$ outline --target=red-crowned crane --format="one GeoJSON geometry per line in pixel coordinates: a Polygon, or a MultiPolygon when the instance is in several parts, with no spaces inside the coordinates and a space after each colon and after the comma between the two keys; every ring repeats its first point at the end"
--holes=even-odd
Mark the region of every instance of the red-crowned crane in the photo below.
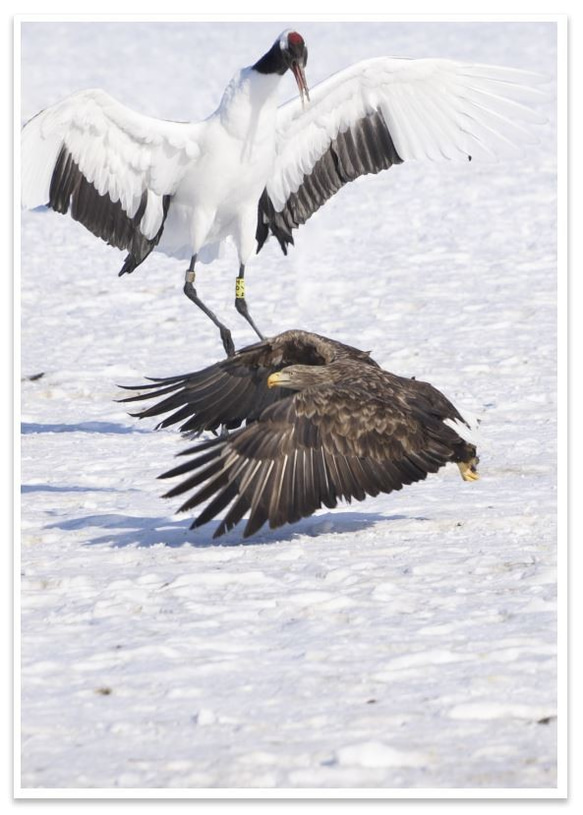
{"type": "Polygon", "coordinates": [[[102,90],[79,91],[35,116],[24,126],[22,148],[23,206],[46,205],[77,220],[97,236],[128,253],[119,275],[132,272],[155,250],[189,262],[183,291],[218,327],[228,355],[235,351],[229,330],[200,299],[195,288],[196,261],[211,262],[227,237],[233,240],[238,253],[235,305],[261,338],[245,301],[244,274],[249,257],[273,234],[286,254],[294,231],[347,182],[409,160],[467,160],[475,155],[496,155],[505,145],[532,140],[531,125],[542,121],[529,104],[536,99],[537,76],[527,71],[439,59],[405,59],[384,57],[365,60],[335,74],[308,91],[304,71],[308,52],[301,34],[286,29],[256,63],[239,71],[227,87],[217,111],[196,124],[164,121],[134,112],[102,90]],[[278,87],[286,71],[291,70],[301,93],[298,98],[278,106],[278,87]]]}

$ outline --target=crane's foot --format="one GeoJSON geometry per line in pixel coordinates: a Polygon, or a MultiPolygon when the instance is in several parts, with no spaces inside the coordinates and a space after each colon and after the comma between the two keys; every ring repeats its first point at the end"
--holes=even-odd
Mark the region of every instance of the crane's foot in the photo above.
{"type": "Polygon", "coordinates": [[[249,312],[248,306],[246,301],[244,297],[237,294],[235,301],[235,305],[236,309],[241,316],[243,316],[250,325],[261,340],[265,339],[264,335],[260,332],[255,323],[249,312]]]}
{"type": "Polygon", "coordinates": [[[194,278],[194,273],[192,269],[189,269],[186,274],[186,278],[183,290],[188,299],[204,312],[209,319],[215,324],[219,330],[222,342],[227,356],[233,356],[235,352],[235,347],[232,339],[231,332],[202,301],[198,296],[195,288],[193,284],[194,278]]]}
{"type": "Polygon", "coordinates": [[[220,334],[223,345],[226,353],[228,357],[235,355],[235,348],[231,333],[229,329],[223,326],[220,330],[220,334]]]}

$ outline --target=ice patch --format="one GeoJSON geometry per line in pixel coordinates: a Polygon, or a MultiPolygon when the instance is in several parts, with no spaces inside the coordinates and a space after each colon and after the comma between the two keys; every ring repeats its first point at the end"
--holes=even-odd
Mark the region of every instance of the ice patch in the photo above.
{"type": "Polygon", "coordinates": [[[419,752],[405,751],[392,747],[380,741],[368,741],[343,747],[336,751],[336,760],[341,765],[353,765],[369,768],[398,767],[423,767],[429,763],[429,757],[425,754],[419,752]]]}

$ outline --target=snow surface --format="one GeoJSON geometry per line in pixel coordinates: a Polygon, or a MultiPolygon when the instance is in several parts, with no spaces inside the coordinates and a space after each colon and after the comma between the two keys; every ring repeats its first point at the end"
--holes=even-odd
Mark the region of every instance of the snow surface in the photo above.
{"type": "MultiPolygon", "coordinates": [[[[207,788],[386,789],[540,789],[556,786],[556,183],[555,100],[556,31],[553,23],[283,23],[24,23],[22,29],[22,120],[77,89],[100,86],[137,110],[167,119],[201,119],[213,110],[230,75],[262,54],[285,26],[298,27],[309,44],[308,83],[363,58],[379,55],[442,56],[543,71],[550,79],[539,143],[498,164],[407,164],[346,187],[297,234],[297,244],[286,260],[272,241],[249,267],[247,292],[253,315],[267,334],[293,327],[314,330],[369,350],[389,370],[426,379],[480,419],[480,482],[464,483],[454,465],[398,493],[339,508],[242,543],[236,530],[214,543],[216,523],[190,532],[190,517],[172,515],[180,502],[164,500],[158,476],[185,445],[175,430],[153,432],[154,422],[138,422],[119,404],[117,384],[196,370],[223,355],[217,332],[182,296],[182,264],[156,254],[132,275],[117,279],[123,256],[70,220],[45,211],[25,212],[22,221],[22,785],[23,789],[207,788]]],[[[251,330],[233,309],[234,253],[199,274],[200,295],[232,326],[237,346],[254,340],[251,330]]]]}

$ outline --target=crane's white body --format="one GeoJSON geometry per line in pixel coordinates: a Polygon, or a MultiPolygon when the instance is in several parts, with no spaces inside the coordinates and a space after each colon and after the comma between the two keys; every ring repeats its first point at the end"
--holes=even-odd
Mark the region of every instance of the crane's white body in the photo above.
{"type": "Polygon", "coordinates": [[[244,264],[253,251],[257,218],[257,203],[268,179],[272,173],[275,160],[275,128],[277,108],[277,93],[280,77],[253,74],[249,68],[239,74],[228,87],[218,110],[198,126],[197,157],[188,163],[177,185],[159,246],[160,250],[172,256],[187,259],[196,253],[203,262],[216,258],[224,238],[232,238],[238,250],[240,262],[244,264]]]}

